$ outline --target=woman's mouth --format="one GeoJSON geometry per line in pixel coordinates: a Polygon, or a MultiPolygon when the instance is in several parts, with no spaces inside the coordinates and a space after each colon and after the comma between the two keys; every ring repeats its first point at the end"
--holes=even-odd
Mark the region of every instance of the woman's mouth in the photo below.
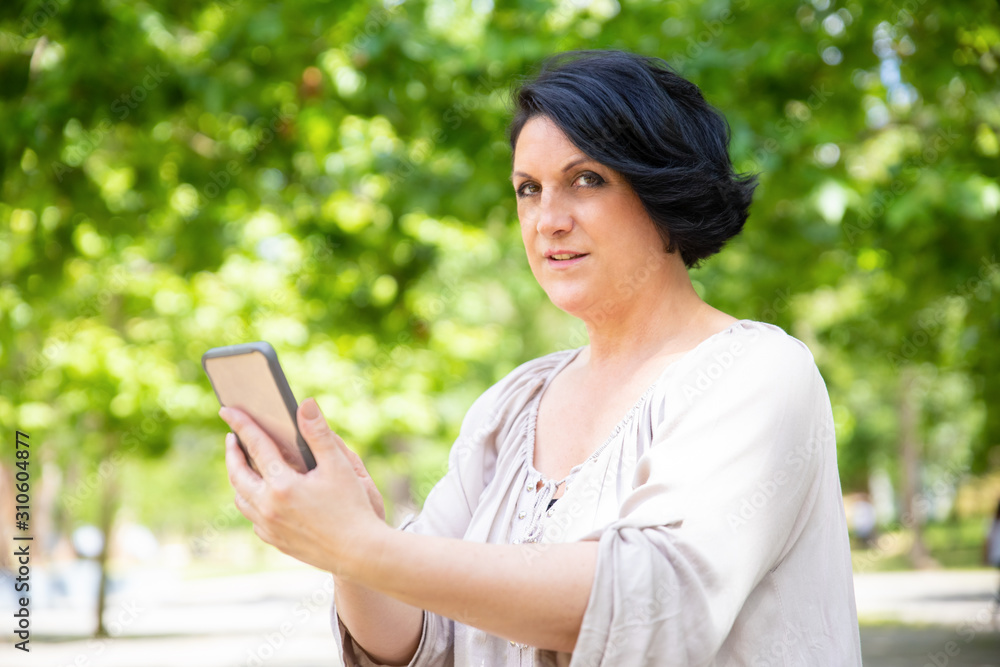
{"type": "Polygon", "coordinates": [[[557,267],[561,267],[573,265],[580,262],[584,258],[589,255],[585,253],[580,254],[566,253],[561,254],[554,254],[547,257],[547,262],[550,266],[557,267]]]}

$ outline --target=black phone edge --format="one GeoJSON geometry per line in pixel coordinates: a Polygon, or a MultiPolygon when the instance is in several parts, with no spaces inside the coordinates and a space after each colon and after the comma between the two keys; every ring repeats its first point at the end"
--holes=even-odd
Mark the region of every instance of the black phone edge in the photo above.
{"type": "MultiPolygon", "coordinates": [[[[222,400],[217,391],[205,364],[206,359],[259,352],[264,355],[273,376],[277,382],[279,391],[292,419],[296,434],[296,443],[307,469],[312,471],[316,466],[315,459],[311,450],[299,430],[297,420],[297,403],[278,361],[277,354],[273,347],[265,341],[247,343],[211,348],[203,354],[201,360],[203,370],[208,377],[218,401],[222,406],[222,400]]],[[[250,458],[245,447],[237,436],[238,443],[249,462],[250,458]]]]}

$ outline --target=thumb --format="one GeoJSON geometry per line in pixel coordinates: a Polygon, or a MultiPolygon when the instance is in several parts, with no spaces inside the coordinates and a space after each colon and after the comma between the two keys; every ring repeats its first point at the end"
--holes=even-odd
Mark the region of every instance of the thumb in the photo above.
{"type": "Polygon", "coordinates": [[[302,402],[298,408],[297,415],[300,432],[312,451],[318,464],[321,460],[342,460],[346,446],[341,438],[332,432],[316,401],[310,397],[302,402]]]}

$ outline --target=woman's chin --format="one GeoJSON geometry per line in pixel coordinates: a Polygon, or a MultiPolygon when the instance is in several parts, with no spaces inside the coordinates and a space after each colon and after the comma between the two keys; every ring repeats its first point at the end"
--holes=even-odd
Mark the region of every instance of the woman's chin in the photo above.
{"type": "Polygon", "coordinates": [[[570,315],[583,319],[586,314],[595,308],[595,300],[592,294],[575,290],[552,290],[547,293],[551,301],[556,307],[570,315]]]}

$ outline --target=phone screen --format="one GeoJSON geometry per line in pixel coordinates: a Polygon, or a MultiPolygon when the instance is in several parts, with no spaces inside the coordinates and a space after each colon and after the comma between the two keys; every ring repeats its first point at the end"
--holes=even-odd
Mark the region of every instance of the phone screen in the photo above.
{"type": "MultiPolygon", "coordinates": [[[[311,452],[299,433],[295,417],[297,406],[278,363],[273,349],[266,342],[210,349],[203,357],[202,362],[221,405],[240,409],[250,416],[276,443],[285,461],[298,472],[303,473],[316,466],[311,452]]],[[[260,472],[241,441],[240,445],[252,468],[260,472]]]]}

